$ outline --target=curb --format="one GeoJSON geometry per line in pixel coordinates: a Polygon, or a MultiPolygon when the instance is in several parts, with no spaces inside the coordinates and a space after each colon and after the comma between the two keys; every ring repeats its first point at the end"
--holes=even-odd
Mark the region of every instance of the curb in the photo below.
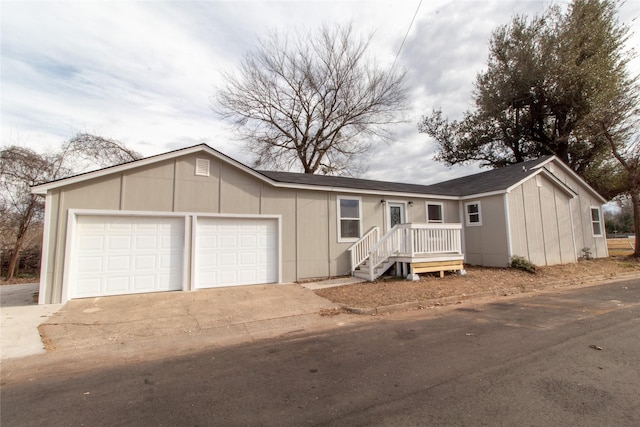
{"type": "MultiPolygon", "coordinates": [[[[534,292],[538,288],[516,287],[491,291],[481,292],[468,295],[464,294],[440,298],[421,301],[412,301],[384,306],[372,307],[358,307],[342,306],[343,310],[352,314],[373,316],[391,313],[423,309],[428,307],[458,304],[468,300],[496,296],[506,296],[518,294],[522,294],[534,292]]],[[[615,274],[590,276],[566,280],[554,280],[538,283],[545,288],[557,288],[592,284],[597,283],[607,283],[625,280],[632,278],[640,278],[640,272],[626,272],[615,274]]]]}

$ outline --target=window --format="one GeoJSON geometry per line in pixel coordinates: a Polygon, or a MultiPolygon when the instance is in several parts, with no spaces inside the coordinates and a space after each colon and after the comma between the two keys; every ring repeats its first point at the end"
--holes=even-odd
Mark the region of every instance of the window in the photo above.
{"type": "Polygon", "coordinates": [[[356,241],[360,238],[361,232],[361,199],[352,197],[337,197],[338,213],[338,242],[345,242],[356,241]]]}
{"type": "Polygon", "coordinates": [[[481,214],[480,201],[473,202],[467,203],[466,202],[465,206],[466,226],[478,226],[482,225],[481,214]]]}
{"type": "Polygon", "coordinates": [[[600,210],[598,207],[591,207],[591,218],[593,234],[594,237],[598,237],[602,236],[602,230],[600,210]]]}
{"type": "Polygon", "coordinates": [[[195,175],[202,176],[209,176],[210,162],[208,159],[203,159],[197,158],[196,160],[195,171],[195,175]]]}
{"type": "Polygon", "coordinates": [[[427,223],[443,223],[443,204],[435,202],[427,202],[427,223]]]}

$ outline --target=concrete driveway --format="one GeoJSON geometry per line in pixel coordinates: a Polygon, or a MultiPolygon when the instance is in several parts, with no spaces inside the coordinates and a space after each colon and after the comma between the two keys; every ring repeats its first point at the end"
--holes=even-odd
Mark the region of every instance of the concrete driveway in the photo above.
{"type": "Polygon", "coordinates": [[[56,304],[38,305],[32,296],[37,292],[39,287],[37,283],[29,284],[5,285],[0,286],[0,358],[3,359],[20,357],[43,353],[46,351],[38,331],[37,326],[63,306],[63,304],[56,304]]]}
{"type": "Polygon", "coordinates": [[[8,286],[3,286],[2,331],[2,358],[19,357],[44,352],[43,344],[48,351],[75,350],[107,345],[120,348],[131,344],[151,345],[159,339],[163,339],[163,345],[171,344],[197,346],[225,345],[250,341],[305,329],[331,319],[318,315],[322,310],[336,308],[336,304],[318,296],[311,290],[296,284],[281,284],[231,287],[184,292],[167,292],[70,300],[65,304],[40,306],[28,300],[38,286],[14,285],[10,293],[8,286]],[[29,346],[23,342],[28,339],[29,346]]]}

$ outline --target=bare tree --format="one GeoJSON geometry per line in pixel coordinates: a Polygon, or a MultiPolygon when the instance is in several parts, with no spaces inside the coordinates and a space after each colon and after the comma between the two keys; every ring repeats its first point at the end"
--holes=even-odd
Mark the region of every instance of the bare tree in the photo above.
{"type": "Polygon", "coordinates": [[[3,238],[2,249],[11,252],[6,279],[12,280],[19,255],[27,242],[29,234],[38,234],[33,230],[42,227],[44,203],[41,197],[31,194],[31,186],[64,177],[85,170],[90,167],[100,167],[134,160],[142,156],[114,140],[84,133],[75,136],[63,144],[59,151],[41,154],[30,149],[14,145],[3,148],[0,152],[0,228],[3,238]]]}
{"type": "Polygon", "coordinates": [[[246,54],[237,73],[223,72],[225,84],[213,98],[213,109],[236,127],[250,152],[256,156],[255,166],[288,170],[296,168],[308,173],[337,174],[347,171],[356,156],[365,152],[370,148],[374,139],[388,139],[387,125],[400,122],[399,113],[406,108],[406,90],[404,86],[405,72],[396,73],[380,67],[366,54],[371,38],[363,39],[356,36],[351,26],[322,26],[318,32],[287,34],[272,33],[270,37],[261,41],[258,49],[246,54]]]}

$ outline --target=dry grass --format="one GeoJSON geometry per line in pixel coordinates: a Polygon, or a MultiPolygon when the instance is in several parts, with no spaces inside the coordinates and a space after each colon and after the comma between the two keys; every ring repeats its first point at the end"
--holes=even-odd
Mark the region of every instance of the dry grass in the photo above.
{"type": "Polygon", "coordinates": [[[578,284],[594,277],[608,278],[624,272],[640,272],[640,261],[630,258],[607,258],[577,262],[579,263],[544,267],[539,267],[536,274],[527,273],[516,269],[504,268],[467,267],[467,275],[461,276],[450,272],[441,279],[435,275],[421,275],[421,279],[415,282],[394,278],[318,290],[317,294],[334,302],[352,307],[378,307],[409,302],[419,302],[452,296],[469,295],[487,292],[502,294],[516,292],[524,292],[558,285],[560,281],[569,284],[578,284]]]}
{"type": "Polygon", "coordinates": [[[635,238],[615,238],[613,239],[607,239],[607,244],[609,255],[613,257],[626,256],[633,254],[635,246],[635,238]]]}

